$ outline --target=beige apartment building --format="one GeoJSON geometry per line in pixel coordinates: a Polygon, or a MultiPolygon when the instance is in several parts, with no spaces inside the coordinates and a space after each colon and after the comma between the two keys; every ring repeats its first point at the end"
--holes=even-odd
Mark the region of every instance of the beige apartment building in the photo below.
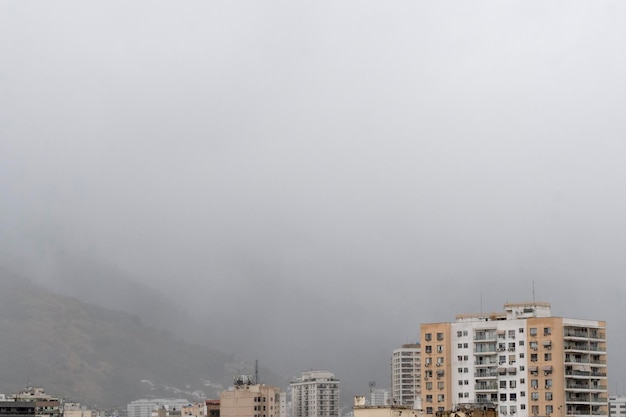
{"type": "Polygon", "coordinates": [[[283,417],[280,412],[281,408],[281,400],[280,389],[276,387],[259,384],[242,384],[221,393],[219,407],[220,417],[283,417]]]}
{"type": "Polygon", "coordinates": [[[421,324],[422,368],[422,405],[426,415],[467,405],[485,404],[495,406],[500,417],[565,417],[608,416],[607,362],[606,355],[606,322],[600,321],[553,317],[549,303],[531,302],[504,304],[504,312],[483,314],[457,314],[455,322],[421,324]]]}

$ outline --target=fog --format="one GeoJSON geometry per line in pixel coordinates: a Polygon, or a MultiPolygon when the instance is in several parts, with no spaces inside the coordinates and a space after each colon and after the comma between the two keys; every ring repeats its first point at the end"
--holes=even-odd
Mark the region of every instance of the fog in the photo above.
{"type": "Polygon", "coordinates": [[[624,393],[626,364],[615,347],[626,343],[622,305],[625,289],[626,179],[626,104],[626,6],[619,2],[309,2],[57,2],[4,1],[0,5],[0,250],[5,261],[20,266],[35,280],[54,289],[88,297],[86,287],[106,291],[107,274],[81,274],[79,285],[63,279],[69,265],[84,262],[124,275],[109,291],[122,294],[129,285],[148,286],[203,323],[195,328],[213,342],[247,360],[257,360],[289,377],[310,368],[326,368],[364,394],[369,380],[388,388],[391,349],[418,339],[420,322],[452,321],[457,313],[500,310],[506,301],[551,301],[556,316],[608,320],[610,391],[624,393]]]}

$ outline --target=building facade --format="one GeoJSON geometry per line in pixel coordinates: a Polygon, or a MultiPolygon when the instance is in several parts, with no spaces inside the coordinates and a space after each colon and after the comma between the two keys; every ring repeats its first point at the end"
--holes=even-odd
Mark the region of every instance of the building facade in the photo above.
{"type": "Polygon", "coordinates": [[[609,417],[626,417],[626,396],[609,396],[609,417]]]}
{"type": "Polygon", "coordinates": [[[300,378],[290,384],[291,389],[292,411],[291,417],[339,417],[339,381],[332,372],[321,370],[316,371],[311,371],[303,372],[300,378]]]}
{"type": "Polygon", "coordinates": [[[229,390],[222,392],[220,396],[220,417],[281,417],[281,399],[279,388],[260,384],[240,384],[229,390]]]}
{"type": "Polygon", "coordinates": [[[370,397],[369,406],[386,406],[392,404],[391,397],[391,392],[386,389],[372,389],[370,392],[370,397]]]}
{"type": "Polygon", "coordinates": [[[600,321],[553,317],[549,303],[507,303],[501,313],[456,315],[456,322],[421,324],[422,360],[422,402],[426,415],[470,404],[487,404],[495,406],[499,416],[528,417],[550,416],[559,417],[608,416],[607,362],[606,357],[606,322],[600,321]]]}
{"type": "Polygon", "coordinates": [[[420,344],[404,344],[401,348],[393,350],[391,364],[391,393],[393,402],[397,405],[402,405],[415,406],[421,394],[421,351],[420,344]]]}
{"type": "Polygon", "coordinates": [[[182,410],[182,408],[190,403],[187,399],[171,399],[163,398],[161,399],[142,399],[131,402],[127,406],[127,417],[152,417],[153,411],[158,411],[159,409],[166,410],[171,410],[171,412],[178,410],[182,410]]]}

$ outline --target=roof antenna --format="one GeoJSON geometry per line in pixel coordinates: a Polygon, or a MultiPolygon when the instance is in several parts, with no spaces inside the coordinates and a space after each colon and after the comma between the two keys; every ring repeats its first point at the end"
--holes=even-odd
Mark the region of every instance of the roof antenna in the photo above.
{"type": "Polygon", "coordinates": [[[255,385],[259,384],[258,375],[258,359],[256,359],[255,362],[255,370],[254,383],[255,385]]]}
{"type": "Polygon", "coordinates": [[[482,319],[483,313],[483,295],[481,291],[480,296],[480,316],[482,319]]]}
{"type": "Polygon", "coordinates": [[[532,292],[533,300],[533,304],[536,305],[535,296],[535,282],[533,279],[532,284],[532,292]]]}

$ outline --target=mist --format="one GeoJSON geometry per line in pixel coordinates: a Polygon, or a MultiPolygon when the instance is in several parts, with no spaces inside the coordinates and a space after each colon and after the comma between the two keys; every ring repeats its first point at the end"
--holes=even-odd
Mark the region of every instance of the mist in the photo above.
{"type": "Polygon", "coordinates": [[[173,301],[180,316],[152,316],[153,324],[174,328],[250,360],[257,359],[287,376],[312,368],[325,368],[364,393],[369,380],[388,387],[390,352],[404,343],[418,341],[420,323],[454,320],[455,313],[500,310],[505,302],[548,301],[555,315],[608,321],[610,391],[623,390],[626,362],[611,352],[624,341],[621,305],[624,294],[626,193],[620,183],[626,175],[625,106],[626,7],[618,2],[462,2],[432,3],[351,1],[298,4],[287,2],[188,3],[148,2],[5,2],[0,5],[0,249],[3,260],[45,286],[113,308],[142,310],[150,322],[150,305],[112,295],[146,292],[173,301]]]}

